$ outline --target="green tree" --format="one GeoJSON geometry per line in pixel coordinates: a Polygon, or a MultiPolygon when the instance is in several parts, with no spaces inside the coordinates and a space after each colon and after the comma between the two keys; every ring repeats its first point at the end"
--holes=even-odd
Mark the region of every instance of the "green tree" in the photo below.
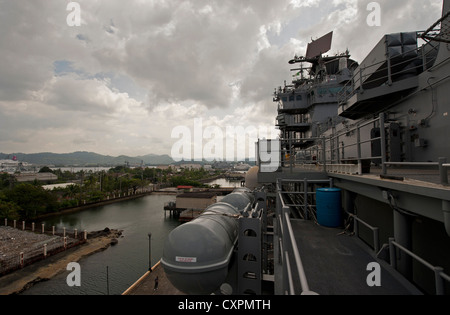
{"type": "Polygon", "coordinates": [[[53,173],[53,171],[47,166],[42,167],[39,171],[39,173],[53,173]]]}
{"type": "Polygon", "coordinates": [[[0,201],[0,218],[6,218],[9,220],[19,220],[20,218],[20,213],[22,210],[18,205],[13,202],[9,202],[1,200],[0,201]]]}
{"type": "Polygon", "coordinates": [[[0,190],[7,189],[11,188],[15,183],[16,182],[15,177],[9,174],[5,173],[1,173],[0,176],[0,190]]]}
{"type": "Polygon", "coordinates": [[[15,186],[12,190],[6,191],[5,196],[9,201],[14,203],[20,207],[19,214],[21,218],[26,219],[36,218],[37,216],[57,210],[58,206],[56,196],[50,192],[45,190],[41,187],[32,185],[30,184],[24,183],[15,186]]]}

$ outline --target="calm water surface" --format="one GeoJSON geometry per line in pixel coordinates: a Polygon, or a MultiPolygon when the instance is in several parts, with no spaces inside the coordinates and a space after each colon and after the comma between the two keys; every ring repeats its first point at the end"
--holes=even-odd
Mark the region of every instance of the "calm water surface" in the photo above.
{"type": "MultiPolygon", "coordinates": [[[[43,222],[47,226],[65,227],[69,230],[74,229],[92,231],[102,230],[106,228],[123,230],[123,236],[119,240],[118,244],[110,247],[106,250],[84,258],[79,261],[81,268],[81,287],[69,287],[65,280],[71,271],[65,271],[48,281],[37,284],[25,291],[23,295],[106,295],[109,289],[109,294],[117,295],[121,294],[147,272],[149,265],[149,242],[148,233],[152,233],[151,242],[152,266],[158,262],[162,256],[164,241],[171,231],[181,223],[169,216],[165,217],[163,209],[164,203],[175,200],[175,196],[161,195],[151,195],[142,198],[90,209],[71,214],[52,217],[43,222]]],[[[211,184],[218,184],[224,187],[238,187],[240,183],[219,179],[211,184]]]]}
{"type": "Polygon", "coordinates": [[[123,230],[123,236],[119,240],[118,244],[110,247],[106,250],[84,258],[79,261],[81,268],[81,287],[69,287],[65,280],[71,271],[64,272],[48,281],[37,284],[23,293],[26,294],[39,294],[78,295],[82,294],[97,295],[107,294],[108,290],[107,271],[108,266],[109,294],[121,294],[148,270],[149,262],[149,242],[148,233],[152,234],[151,242],[152,260],[152,266],[158,262],[162,255],[163,244],[165,239],[172,230],[180,224],[169,216],[165,218],[163,208],[165,202],[174,201],[176,196],[152,195],[138,199],[95,208],[71,214],[54,217],[45,221],[46,226],[66,227],[68,229],[74,229],[91,231],[102,230],[106,227],[123,230]]]}

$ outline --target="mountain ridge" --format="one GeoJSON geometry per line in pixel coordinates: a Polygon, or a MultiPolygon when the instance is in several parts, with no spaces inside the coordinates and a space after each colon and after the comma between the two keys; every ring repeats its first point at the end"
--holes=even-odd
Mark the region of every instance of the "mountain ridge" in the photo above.
{"type": "Polygon", "coordinates": [[[168,165],[176,162],[168,155],[163,155],[149,154],[135,157],[123,155],[117,156],[104,155],[93,152],[79,151],[70,153],[54,153],[50,152],[32,153],[0,153],[0,159],[11,159],[15,156],[18,161],[25,162],[32,164],[41,165],[70,166],[93,166],[98,165],[113,166],[129,164],[130,165],[141,165],[142,162],[145,165],[168,165]]]}

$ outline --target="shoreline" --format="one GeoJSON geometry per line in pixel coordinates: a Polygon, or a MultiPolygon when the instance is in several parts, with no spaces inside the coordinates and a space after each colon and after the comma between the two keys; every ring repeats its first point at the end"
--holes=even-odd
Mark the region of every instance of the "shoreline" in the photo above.
{"type": "MultiPolygon", "coordinates": [[[[109,248],[113,239],[120,237],[122,231],[114,230],[110,230],[110,233],[106,235],[102,235],[89,239],[89,236],[86,243],[74,248],[65,251],[49,257],[44,260],[37,262],[22,269],[17,270],[0,278],[0,295],[18,295],[31,287],[37,283],[49,280],[62,272],[66,271],[67,265],[72,262],[77,262],[83,258],[105,250],[109,248]]],[[[91,232],[94,233],[101,233],[99,232],[91,232]]]]}
{"type": "Polygon", "coordinates": [[[62,215],[73,213],[98,207],[111,204],[123,202],[124,201],[137,199],[145,197],[153,194],[155,192],[151,192],[147,193],[137,194],[134,195],[116,198],[108,200],[105,200],[80,206],[69,208],[64,209],[57,212],[49,213],[39,216],[35,219],[33,220],[42,220],[53,216],[62,215]]]}

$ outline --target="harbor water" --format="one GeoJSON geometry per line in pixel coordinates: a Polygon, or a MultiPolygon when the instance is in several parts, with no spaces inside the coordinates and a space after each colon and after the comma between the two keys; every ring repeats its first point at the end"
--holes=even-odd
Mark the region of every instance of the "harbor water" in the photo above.
{"type": "MultiPolygon", "coordinates": [[[[164,242],[169,233],[180,224],[177,220],[165,215],[163,210],[164,204],[170,201],[175,201],[175,195],[160,195],[156,194],[137,199],[94,208],[74,213],[52,217],[43,222],[47,226],[65,227],[69,230],[74,229],[92,231],[102,230],[107,227],[111,229],[123,230],[122,237],[118,239],[118,244],[98,253],[82,258],[79,262],[81,269],[81,287],[69,287],[66,280],[71,271],[64,271],[50,280],[36,284],[22,293],[24,295],[104,295],[108,294],[115,295],[121,294],[146,273],[149,267],[149,233],[151,233],[151,265],[156,264],[162,256],[164,242]]],[[[240,184],[220,179],[210,184],[218,184],[224,187],[236,187],[240,184]]]]}

